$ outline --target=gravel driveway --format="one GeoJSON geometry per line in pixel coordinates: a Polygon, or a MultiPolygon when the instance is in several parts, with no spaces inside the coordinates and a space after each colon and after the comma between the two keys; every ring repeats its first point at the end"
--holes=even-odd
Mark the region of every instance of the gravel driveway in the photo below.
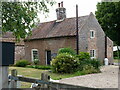
{"type": "Polygon", "coordinates": [[[101,67],[101,69],[102,73],[94,74],[85,75],[81,76],[72,77],[70,78],[62,79],[58,82],[65,83],[75,85],[83,86],[87,87],[98,88],[118,88],[118,76],[119,66],[109,65],[110,66],[105,66],[101,67]]]}

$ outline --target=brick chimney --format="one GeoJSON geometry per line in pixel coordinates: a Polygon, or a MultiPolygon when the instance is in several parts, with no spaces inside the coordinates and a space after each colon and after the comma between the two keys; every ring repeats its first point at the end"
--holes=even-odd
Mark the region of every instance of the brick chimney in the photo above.
{"type": "Polygon", "coordinates": [[[58,4],[58,8],[56,9],[57,19],[58,20],[62,20],[66,18],[66,10],[63,6],[63,2],[59,3],[58,4]]]}

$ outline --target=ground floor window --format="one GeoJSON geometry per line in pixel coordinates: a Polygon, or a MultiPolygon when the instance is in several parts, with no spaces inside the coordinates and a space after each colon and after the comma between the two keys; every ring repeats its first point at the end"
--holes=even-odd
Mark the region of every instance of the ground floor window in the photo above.
{"type": "Polygon", "coordinates": [[[36,49],[32,49],[32,60],[33,62],[37,60],[39,60],[38,54],[38,50],[36,49]]]}
{"type": "Polygon", "coordinates": [[[90,54],[91,58],[96,58],[96,50],[90,50],[90,54]]]}

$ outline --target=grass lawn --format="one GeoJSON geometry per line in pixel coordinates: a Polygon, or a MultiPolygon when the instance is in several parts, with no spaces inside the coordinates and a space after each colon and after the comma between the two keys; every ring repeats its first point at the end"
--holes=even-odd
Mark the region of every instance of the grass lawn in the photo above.
{"type": "Polygon", "coordinates": [[[118,63],[119,61],[120,64],[120,61],[117,60],[119,59],[114,59],[114,63],[118,63]]]}
{"type": "MultiPolygon", "coordinates": [[[[62,79],[62,78],[66,78],[76,76],[83,75],[83,73],[79,72],[77,72],[73,74],[58,74],[50,72],[47,70],[43,70],[31,68],[15,67],[9,67],[9,74],[10,74],[12,69],[16,69],[18,71],[18,75],[22,75],[26,77],[38,78],[39,80],[41,77],[41,73],[45,73],[49,75],[50,75],[51,78],[55,80],[62,79]]],[[[30,88],[31,84],[31,83],[22,82],[22,87],[20,88],[30,88]]]]}

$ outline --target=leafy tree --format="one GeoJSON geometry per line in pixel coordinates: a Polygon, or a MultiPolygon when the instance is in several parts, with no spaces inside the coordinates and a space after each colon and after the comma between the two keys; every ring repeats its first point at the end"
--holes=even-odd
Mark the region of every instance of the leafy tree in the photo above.
{"type": "Polygon", "coordinates": [[[31,32],[31,31],[34,26],[35,28],[36,23],[39,21],[38,16],[38,12],[44,13],[44,14],[49,12],[48,6],[52,6],[55,2],[51,0],[42,0],[39,2],[2,2],[2,31],[3,33],[8,31],[9,32],[13,32],[13,34],[16,38],[18,40],[22,39],[20,38],[24,38],[32,33],[31,32]]]}
{"type": "Polygon", "coordinates": [[[97,6],[97,10],[95,14],[96,14],[96,19],[97,17],[98,21],[101,25],[107,36],[111,38],[116,44],[120,45],[120,39],[119,41],[120,37],[120,2],[100,2],[102,3],[98,3],[97,6]]]}

